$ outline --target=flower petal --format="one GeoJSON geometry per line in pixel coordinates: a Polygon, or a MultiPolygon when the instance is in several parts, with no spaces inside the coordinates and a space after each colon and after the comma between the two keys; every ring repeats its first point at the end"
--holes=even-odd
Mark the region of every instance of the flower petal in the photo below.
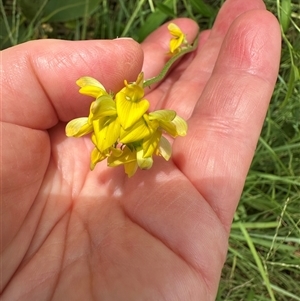
{"type": "Polygon", "coordinates": [[[144,78],[144,73],[142,72],[140,72],[135,83],[137,84],[135,85],[141,86],[139,87],[143,88],[144,78]]]}
{"type": "Polygon", "coordinates": [[[161,120],[160,119],[159,126],[170,135],[173,137],[176,137],[178,135],[175,124],[173,122],[161,120]]]}
{"type": "Polygon", "coordinates": [[[143,149],[143,156],[144,158],[152,156],[152,155],[158,147],[162,134],[163,133],[159,130],[157,130],[154,134],[150,136],[150,138],[144,140],[142,145],[143,149]]]}
{"type": "Polygon", "coordinates": [[[93,121],[93,125],[96,138],[97,142],[97,145],[96,145],[99,150],[99,151],[103,152],[108,148],[112,146],[117,140],[119,136],[120,132],[120,124],[118,118],[111,118],[110,122],[108,122],[106,126],[102,128],[101,127],[101,122],[98,120],[93,121]]]}
{"type": "Polygon", "coordinates": [[[107,93],[104,87],[100,82],[95,79],[91,77],[85,76],[87,77],[82,77],[76,81],[76,84],[82,88],[78,91],[82,94],[94,97],[96,98],[102,95],[106,95],[107,93]]]}
{"type": "Polygon", "coordinates": [[[152,155],[151,157],[144,158],[144,152],[142,148],[141,149],[137,151],[137,156],[136,154],[137,162],[138,166],[142,169],[150,169],[152,167],[153,163],[152,155]]]}
{"type": "Polygon", "coordinates": [[[133,126],[126,130],[125,131],[122,127],[120,133],[120,142],[125,144],[128,143],[135,142],[143,139],[151,135],[155,132],[156,128],[149,127],[142,117],[138,122],[136,122],[133,126]]]}
{"type": "Polygon", "coordinates": [[[98,162],[99,162],[107,158],[108,157],[104,154],[100,152],[98,152],[100,151],[96,148],[95,147],[91,153],[91,158],[90,169],[93,170],[98,162]]]}
{"type": "Polygon", "coordinates": [[[76,82],[76,83],[80,88],[87,86],[92,86],[97,87],[105,91],[106,91],[104,86],[98,81],[95,78],[87,76],[86,76],[79,78],[76,82]]]}
{"type": "Polygon", "coordinates": [[[80,137],[89,133],[93,131],[93,128],[91,124],[89,123],[88,122],[88,117],[79,117],[81,118],[76,118],[72,120],[67,124],[65,130],[67,138],[68,137],[80,137]]]}
{"type": "Polygon", "coordinates": [[[179,39],[172,38],[174,39],[171,39],[169,45],[171,55],[172,54],[178,54],[176,53],[180,51],[180,49],[179,49],[183,41],[183,37],[179,39]]]}
{"type": "Polygon", "coordinates": [[[135,173],[138,167],[138,165],[136,161],[136,160],[129,163],[124,164],[124,168],[125,172],[128,176],[129,178],[133,176],[135,173]]]}
{"type": "Polygon", "coordinates": [[[125,85],[125,87],[118,93],[121,93],[125,94],[127,99],[132,102],[137,102],[141,100],[143,98],[144,94],[144,90],[140,82],[139,84],[133,83],[128,84],[126,80],[124,81],[125,85]]]}
{"type": "Polygon", "coordinates": [[[111,156],[118,157],[120,157],[123,153],[123,151],[121,149],[112,147],[111,150],[111,156]]]}
{"type": "Polygon", "coordinates": [[[120,121],[121,124],[124,129],[128,129],[130,127],[139,120],[148,109],[150,104],[149,103],[146,99],[142,100],[138,102],[133,102],[127,99],[126,93],[118,92],[115,98],[116,100],[117,115],[118,114],[120,121]]]}
{"type": "Polygon", "coordinates": [[[172,152],[172,147],[169,141],[163,136],[161,136],[161,137],[158,149],[159,154],[167,161],[170,159],[172,152]]]}
{"type": "Polygon", "coordinates": [[[172,136],[177,136],[176,126],[172,122],[176,116],[176,112],[172,110],[159,110],[149,113],[149,120],[153,122],[153,121],[157,121],[159,122],[159,126],[172,136]]]}
{"type": "Polygon", "coordinates": [[[181,37],[179,36],[183,35],[183,33],[179,27],[175,24],[173,23],[169,23],[168,25],[168,29],[171,35],[175,37],[181,37]]]}
{"type": "Polygon", "coordinates": [[[149,120],[154,120],[154,119],[158,120],[171,121],[176,117],[176,112],[172,110],[159,110],[151,112],[147,115],[149,115],[149,120]]]}
{"type": "Polygon", "coordinates": [[[188,126],[186,121],[181,117],[177,115],[176,116],[172,121],[173,124],[175,125],[177,133],[180,136],[185,136],[187,134],[188,126]]]}
{"type": "Polygon", "coordinates": [[[126,145],[121,155],[118,154],[116,157],[112,151],[111,157],[110,155],[107,160],[109,166],[113,167],[132,162],[136,162],[136,151],[131,151],[126,145]]]}
{"type": "Polygon", "coordinates": [[[185,35],[177,25],[173,23],[171,23],[168,25],[168,29],[172,37],[169,44],[170,52],[173,53],[177,52],[184,41],[185,39],[185,35]]]}
{"type": "Polygon", "coordinates": [[[91,106],[91,111],[93,115],[92,119],[94,119],[106,116],[112,116],[117,114],[116,107],[116,105],[114,101],[110,95],[102,95],[93,102],[91,106]]]}
{"type": "Polygon", "coordinates": [[[106,92],[101,89],[97,88],[99,87],[89,86],[84,86],[86,87],[82,87],[79,91],[79,93],[85,95],[90,96],[96,98],[100,97],[101,96],[106,94],[106,92]]]}

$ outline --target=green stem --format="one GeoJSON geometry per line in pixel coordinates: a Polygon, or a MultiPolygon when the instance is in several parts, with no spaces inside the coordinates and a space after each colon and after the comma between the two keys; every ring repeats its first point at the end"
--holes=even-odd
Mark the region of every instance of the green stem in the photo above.
{"type": "Polygon", "coordinates": [[[140,0],[138,3],[136,8],[132,14],[132,15],[126,25],[121,35],[121,37],[122,37],[126,36],[131,26],[142,6],[145,1],[146,0],[140,0]]]}
{"type": "Polygon", "coordinates": [[[180,58],[188,53],[192,52],[193,51],[197,48],[199,39],[199,34],[198,34],[192,45],[187,46],[187,48],[182,49],[179,53],[170,58],[170,59],[165,65],[161,71],[158,75],[154,77],[144,81],[143,86],[145,88],[150,86],[162,80],[165,76],[169,70],[172,65],[180,58]]]}

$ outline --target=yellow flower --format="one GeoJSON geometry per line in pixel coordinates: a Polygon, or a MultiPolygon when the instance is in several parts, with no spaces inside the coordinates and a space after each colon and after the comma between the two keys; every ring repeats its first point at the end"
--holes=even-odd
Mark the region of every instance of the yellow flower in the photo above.
{"type": "Polygon", "coordinates": [[[107,158],[106,154],[104,153],[102,153],[95,147],[91,153],[91,158],[90,169],[93,170],[98,162],[102,161],[107,158]]]}
{"type": "Polygon", "coordinates": [[[142,142],[143,154],[143,158],[150,157],[154,154],[163,156],[165,160],[169,160],[172,150],[171,146],[169,142],[166,138],[162,136],[163,131],[167,133],[173,137],[181,136],[185,136],[187,132],[187,124],[184,119],[178,116],[175,111],[169,110],[158,110],[144,115],[143,117],[146,122],[148,127],[151,134],[146,136],[145,137],[142,142]]]}
{"type": "Polygon", "coordinates": [[[185,36],[185,35],[177,25],[173,23],[171,23],[168,25],[168,29],[172,37],[169,44],[170,52],[171,54],[175,54],[180,51],[180,47],[181,47],[183,43],[187,43],[185,36]]]}
{"type": "Polygon", "coordinates": [[[95,136],[95,145],[98,149],[98,150],[102,152],[104,151],[116,143],[119,137],[120,133],[120,125],[119,120],[117,116],[103,118],[93,121],[93,124],[95,136]]]}
{"type": "Polygon", "coordinates": [[[186,122],[184,119],[177,115],[175,111],[169,110],[157,110],[159,111],[150,112],[149,114],[149,118],[150,122],[155,120],[159,122],[159,127],[165,131],[174,138],[178,136],[185,136],[187,132],[188,127],[186,122]]]}
{"type": "Polygon", "coordinates": [[[159,129],[150,139],[146,140],[144,140],[142,145],[143,149],[143,157],[145,158],[150,157],[154,154],[158,156],[162,156],[167,162],[170,158],[172,153],[172,147],[169,141],[163,136],[162,137],[162,133],[159,129]]]}
{"type": "MultiPolygon", "coordinates": [[[[82,94],[94,97],[97,99],[91,104],[90,109],[89,117],[82,117],[74,119],[69,122],[66,127],[66,135],[69,137],[80,137],[87,134],[91,133],[93,130],[93,126],[92,124],[93,120],[97,118],[97,113],[102,112],[103,108],[109,99],[113,101],[106,91],[103,85],[95,79],[91,77],[85,77],[80,78],[76,81],[77,85],[82,88],[78,91],[82,94]],[[105,100],[99,97],[106,96],[105,100]]],[[[116,114],[115,103],[114,105],[114,114],[116,114]]],[[[105,111],[104,114],[108,114],[105,111]]],[[[110,104],[111,107],[111,101],[110,104]]]]}
{"type": "Polygon", "coordinates": [[[143,99],[144,95],[144,90],[142,86],[143,82],[143,73],[140,73],[136,82],[128,84],[127,81],[124,81],[125,87],[121,91],[117,93],[115,97],[117,112],[122,128],[125,130],[129,128],[135,124],[144,114],[148,110],[150,103],[145,99],[143,99]]]}
{"type": "Polygon", "coordinates": [[[107,160],[108,166],[113,167],[119,166],[120,165],[124,165],[125,172],[128,176],[129,177],[133,176],[137,169],[138,168],[136,154],[136,150],[134,149],[131,150],[127,145],[123,149],[121,154],[117,153],[113,153],[107,160]]]}
{"type": "MultiPolygon", "coordinates": [[[[171,145],[167,139],[162,136],[162,131],[158,131],[152,136],[143,142],[141,147],[139,143],[133,144],[129,144],[123,147],[122,151],[119,149],[115,149],[107,158],[108,166],[115,167],[120,165],[124,166],[125,173],[130,177],[134,175],[138,168],[143,169],[150,169],[153,164],[153,160],[152,155],[162,156],[167,162],[170,159],[172,151],[171,145]],[[118,150],[119,152],[115,151],[118,150]],[[149,151],[149,153],[146,152],[149,151]]],[[[101,157],[99,161],[105,159],[103,155],[101,157]]]]}
{"type": "Polygon", "coordinates": [[[109,94],[106,91],[106,90],[102,84],[98,81],[95,79],[91,77],[85,76],[86,77],[82,77],[76,81],[76,84],[81,88],[79,91],[79,93],[97,98],[103,95],[109,94]]]}
{"type": "Polygon", "coordinates": [[[158,129],[149,137],[144,139],[142,143],[143,153],[143,157],[151,157],[156,151],[159,145],[160,141],[162,137],[162,131],[158,129]]]}
{"type": "Polygon", "coordinates": [[[111,95],[103,95],[97,98],[91,109],[93,116],[91,116],[94,133],[95,137],[93,142],[100,152],[103,152],[117,142],[120,134],[120,123],[117,114],[115,101],[113,99],[111,95]]]}
{"type": "MultiPolygon", "coordinates": [[[[66,135],[69,137],[80,137],[84,135],[88,134],[94,131],[94,127],[95,125],[102,128],[109,125],[113,121],[115,120],[117,115],[115,103],[111,96],[107,94],[104,94],[91,103],[89,117],[84,117],[76,118],[72,120],[67,124],[66,129],[66,135]]],[[[103,147],[99,148],[103,150],[103,147]]]]}
{"type": "Polygon", "coordinates": [[[120,133],[120,142],[124,144],[130,143],[134,142],[139,141],[150,136],[154,134],[159,125],[158,122],[153,122],[149,123],[148,119],[147,114],[144,114],[135,124],[126,130],[125,131],[122,127],[120,133]]]}
{"type": "Polygon", "coordinates": [[[153,161],[152,157],[147,157],[146,159],[143,155],[143,150],[141,147],[131,148],[127,146],[125,146],[122,152],[122,154],[114,154],[108,157],[107,162],[108,160],[108,166],[113,167],[121,165],[124,165],[125,173],[130,177],[134,175],[138,167],[142,169],[149,169],[152,167],[153,161]]]}

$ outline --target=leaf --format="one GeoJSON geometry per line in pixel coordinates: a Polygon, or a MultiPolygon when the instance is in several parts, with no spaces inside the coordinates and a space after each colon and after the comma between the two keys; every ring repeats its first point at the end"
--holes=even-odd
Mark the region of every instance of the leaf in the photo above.
{"type": "Polygon", "coordinates": [[[163,13],[169,17],[174,18],[176,18],[176,16],[170,7],[171,6],[168,6],[162,3],[158,3],[156,4],[158,9],[159,10],[163,13]]]}
{"type": "Polygon", "coordinates": [[[47,4],[48,0],[20,0],[19,3],[21,10],[24,16],[29,20],[31,20],[37,17],[38,14],[42,13],[43,9],[41,11],[41,8],[47,4]]]}
{"type": "Polygon", "coordinates": [[[287,85],[287,91],[285,97],[280,106],[280,108],[284,108],[287,104],[289,101],[291,97],[294,92],[295,82],[299,80],[300,79],[298,67],[294,65],[291,65],[289,79],[287,85]]]}
{"type": "Polygon", "coordinates": [[[291,16],[291,0],[282,0],[281,3],[280,18],[280,22],[282,26],[283,32],[285,32],[288,30],[290,22],[291,16]]]}
{"type": "Polygon", "coordinates": [[[206,17],[214,17],[216,12],[215,11],[211,6],[203,2],[205,1],[201,0],[190,0],[191,4],[194,9],[201,14],[206,17]]]}
{"type": "Polygon", "coordinates": [[[170,8],[171,6],[172,8],[173,0],[167,0],[159,5],[158,4],[158,9],[155,10],[155,12],[148,16],[146,20],[142,26],[141,27],[138,33],[138,41],[141,42],[152,32],[160,26],[168,17],[168,12],[166,15],[166,7],[170,8]],[[164,7],[163,11],[161,10],[162,6],[164,7]]]}
{"type": "Polygon", "coordinates": [[[98,0],[62,0],[64,1],[58,0],[49,0],[49,1],[44,9],[43,16],[43,22],[64,22],[72,20],[77,19],[86,15],[87,14],[91,14],[97,7],[100,1],[98,0]]]}

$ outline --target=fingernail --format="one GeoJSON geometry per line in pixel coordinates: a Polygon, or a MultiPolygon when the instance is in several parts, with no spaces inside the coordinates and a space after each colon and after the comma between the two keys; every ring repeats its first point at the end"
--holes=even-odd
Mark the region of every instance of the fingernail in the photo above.
{"type": "Polygon", "coordinates": [[[134,40],[130,37],[118,37],[113,40],[134,40]]]}

